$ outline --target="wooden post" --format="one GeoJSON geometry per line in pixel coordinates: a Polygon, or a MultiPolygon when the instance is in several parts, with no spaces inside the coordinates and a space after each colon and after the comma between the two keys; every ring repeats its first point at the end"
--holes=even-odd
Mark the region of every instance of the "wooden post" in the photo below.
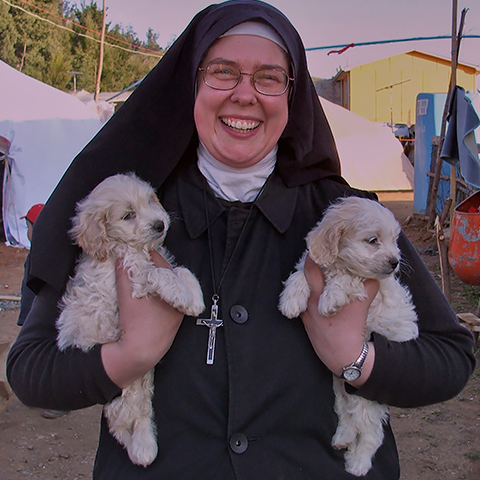
{"type": "Polygon", "coordinates": [[[436,217],[435,227],[437,246],[439,254],[439,258],[442,284],[442,290],[446,298],[450,303],[450,281],[448,257],[448,248],[443,228],[443,224],[450,210],[450,206],[453,200],[450,197],[445,203],[441,215],[436,217]]]}
{"type": "Polygon", "coordinates": [[[103,4],[102,27],[100,43],[99,60],[98,68],[95,85],[94,99],[97,103],[100,90],[100,85],[103,66],[104,44],[106,24],[106,0],[103,0],[103,4]]]}
{"type": "Polygon", "coordinates": [[[21,73],[23,70],[24,62],[26,54],[26,43],[24,43],[23,47],[23,51],[20,64],[18,69],[21,73]]]}
{"type": "MultiPolygon", "coordinates": [[[[447,119],[450,102],[453,92],[456,87],[456,73],[458,62],[460,45],[467,8],[462,10],[460,25],[458,35],[456,31],[457,15],[457,0],[453,0],[452,23],[452,61],[450,82],[443,114],[442,118],[440,138],[440,142],[435,165],[435,173],[428,206],[429,228],[433,226],[436,215],[436,207],[439,184],[443,162],[441,157],[441,153],[445,137],[447,119]]],[[[452,197],[453,201],[453,209],[455,205],[455,197],[452,197]]],[[[453,180],[451,174],[451,182],[453,180]]],[[[452,184],[451,191],[452,193],[452,184]]]]}

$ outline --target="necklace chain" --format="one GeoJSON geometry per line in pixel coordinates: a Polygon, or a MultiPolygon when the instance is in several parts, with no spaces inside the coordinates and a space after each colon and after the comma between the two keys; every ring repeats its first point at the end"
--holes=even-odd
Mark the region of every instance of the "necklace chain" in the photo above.
{"type": "Polygon", "coordinates": [[[204,180],[204,196],[206,215],[209,250],[213,289],[212,302],[210,318],[206,319],[197,319],[196,325],[208,326],[209,330],[207,348],[207,357],[206,361],[207,365],[212,365],[214,362],[216,338],[216,329],[224,325],[223,320],[218,318],[218,312],[219,292],[222,284],[236,251],[252,213],[255,202],[261,194],[266,183],[262,187],[255,198],[250,207],[246,219],[243,224],[240,232],[219,282],[218,288],[215,283],[215,277],[213,257],[213,245],[211,233],[207,199],[207,185],[205,177],[204,180]]]}
{"type": "Polygon", "coordinates": [[[204,196],[206,216],[208,241],[210,258],[210,264],[212,277],[213,295],[212,299],[219,300],[219,292],[228,270],[231,265],[233,258],[240,243],[240,241],[246,229],[247,224],[250,219],[253,209],[255,203],[262,193],[268,180],[264,184],[252,202],[247,215],[228,261],[220,279],[218,286],[216,286],[215,277],[213,257],[213,248],[210,228],[210,224],[207,200],[207,194],[206,179],[204,179],[204,196]]]}

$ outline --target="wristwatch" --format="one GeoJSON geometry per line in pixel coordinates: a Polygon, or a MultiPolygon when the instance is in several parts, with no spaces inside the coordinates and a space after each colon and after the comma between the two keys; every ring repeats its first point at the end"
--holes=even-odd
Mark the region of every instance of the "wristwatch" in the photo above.
{"type": "Polygon", "coordinates": [[[361,376],[363,365],[367,356],[369,351],[369,347],[367,342],[364,342],[362,351],[360,355],[355,362],[347,366],[343,367],[343,372],[340,378],[350,382],[357,380],[361,376]]]}

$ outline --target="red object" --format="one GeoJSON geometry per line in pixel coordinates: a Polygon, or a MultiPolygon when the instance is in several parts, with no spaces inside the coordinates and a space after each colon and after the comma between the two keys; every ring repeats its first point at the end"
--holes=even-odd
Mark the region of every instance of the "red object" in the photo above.
{"type": "Polygon", "coordinates": [[[11,144],[9,140],[2,136],[0,136],[0,154],[4,154],[4,155],[8,154],[11,144]]]}
{"type": "Polygon", "coordinates": [[[480,285],[480,191],[469,197],[458,205],[454,211],[451,228],[451,235],[448,256],[449,262],[452,268],[462,281],[469,284],[480,285]]]}
{"type": "Polygon", "coordinates": [[[354,46],[356,44],[352,43],[339,50],[332,50],[327,53],[327,56],[333,53],[341,54],[345,52],[348,49],[354,46]]]}
{"type": "Polygon", "coordinates": [[[22,219],[26,218],[28,220],[32,223],[36,223],[35,222],[44,206],[44,204],[37,204],[33,206],[29,209],[29,210],[25,216],[19,217],[22,219]]]}

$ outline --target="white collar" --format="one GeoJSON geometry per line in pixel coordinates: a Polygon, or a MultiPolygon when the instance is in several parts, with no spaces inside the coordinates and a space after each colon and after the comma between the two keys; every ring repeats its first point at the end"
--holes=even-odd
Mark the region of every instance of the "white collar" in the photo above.
{"type": "Polygon", "coordinates": [[[206,148],[201,141],[197,149],[198,161],[198,167],[217,197],[231,202],[236,201],[240,201],[246,203],[254,201],[265,182],[275,168],[278,147],[277,146],[261,160],[252,166],[243,168],[237,168],[226,165],[218,161],[206,148]]]}

